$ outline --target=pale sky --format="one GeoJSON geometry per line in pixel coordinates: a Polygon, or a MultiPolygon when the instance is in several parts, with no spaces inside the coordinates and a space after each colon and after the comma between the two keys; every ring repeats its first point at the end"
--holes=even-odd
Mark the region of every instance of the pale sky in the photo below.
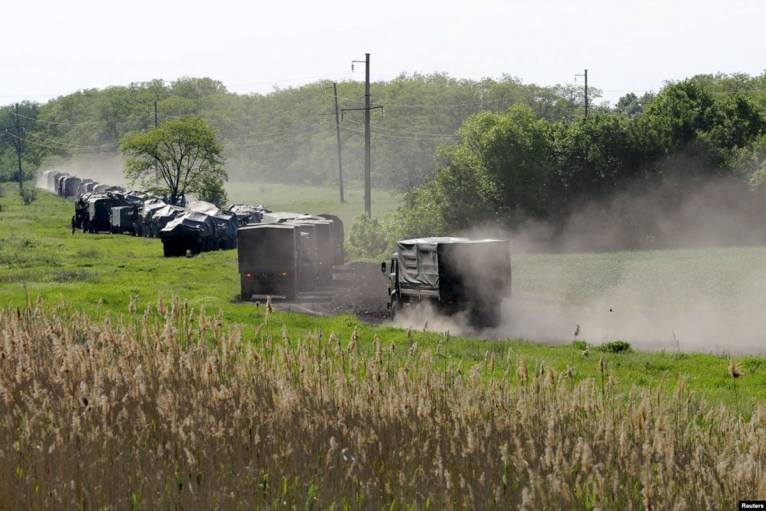
{"type": "Polygon", "coordinates": [[[642,1],[486,0],[388,0],[384,2],[342,1],[256,1],[136,0],[116,2],[109,0],[9,0],[2,4],[3,23],[0,32],[0,105],[27,99],[39,101],[85,88],[102,87],[158,78],[170,81],[182,76],[209,77],[222,81],[232,92],[265,92],[322,79],[364,79],[363,66],[351,73],[350,61],[372,53],[372,79],[390,79],[402,72],[444,72],[459,78],[499,77],[505,73],[542,85],[573,83],[575,74],[588,67],[590,84],[603,90],[605,98],[613,102],[625,93],[660,89],[665,80],[680,79],[700,73],[727,72],[761,73],[766,68],[763,24],[766,17],[766,0],[646,0],[642,1]]]}

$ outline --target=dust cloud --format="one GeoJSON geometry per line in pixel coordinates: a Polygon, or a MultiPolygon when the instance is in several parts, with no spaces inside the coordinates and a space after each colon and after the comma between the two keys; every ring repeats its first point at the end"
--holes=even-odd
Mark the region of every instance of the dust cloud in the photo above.
{"type": "Polygon", "coordinates": [[[428,302],[421,302],[413,306],[405,308],[399,312],[391,322],[392,325],[401,328],[453,335],[470,335],[483,333],[472,329],[468,324],[467,314],[463,313],[459,313],[449,316],[441,314],[428,302]]]}
{"type": "Polygon", "coordinates": [[[81,154],[66,158],[54,157],[46,159],[41,166],[41,171],[37,173],[36,186],[44,188],[46,184],[42,181],[42,171],[50,169],[63,171],[84,179],[89,178],[103,184],[125,186],[129,185],[124,176],[125,162],[121,155],[114,153],[96,153],[92,154],[81,154]]]}
{"type": "MultiPolygon", "coordinates": [[[[522,338],[545,343],[566,343],[580,339],[596,345],[611,340],[629,341],[636,349],[735,354],[766,354],[766,246],[766,202],[754,194],[737,180],[720,178],[703,181],[669,180],[664,186],[651,190],[628,190],[606,202],[577,205],[567,220],[557,226],[537,221],[528,221],[507,232],[487,225],[459,234],[472,238],[501,238],[510,240],[513,274],[513,296],[503,303],[503,321],[499,328],[477,332],[466,326],[465,317],[440,318],[432,309],[421,309],[396,320],[399,326],[491,338],[522,338]]],[[[483,261],[470,261],[470,265],[481,266],[483,261]]]]}

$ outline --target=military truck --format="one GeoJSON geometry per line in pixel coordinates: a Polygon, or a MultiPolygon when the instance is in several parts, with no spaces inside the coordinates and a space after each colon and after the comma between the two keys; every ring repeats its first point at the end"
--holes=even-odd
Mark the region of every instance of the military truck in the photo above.
{"type": "MultiPolygon", "coordinates": [[[[82,179],[78,187],[76,192],[76,196],[78,197],[85,193],[87,193],[88,189],[88,185],[94,181],[90,179],[85,178],[87,179],[82,179]]],[[[90,189],[94,188],[91,185],[90,189]]]]}
{"type": "Polygon", "coordinates": [[[333,264],[339,266],[343,265],[345,263],[344,240],[344,228],[343,223],[338,216],[329,214],[320,214],[318,216],[327,220],[331,223],[331,241],[330,241],[333,252],[333,264]]]}
{"type": "Polygon", "coordinates": [[[241,300],[249,300],[258,295],[267,295],[295,299],[301,278],[299,274],[299,262],[302,250],[301,232],[294,225],[273,223],[271,224],[259,224],[238,228],[237,246],[239,271],[241,279],[241,300]]]}
{"type": "Polygon", "coordinates": [[[90,197],[94,194],[90,193],[84,193],[79,196],[75,202],[75,223],[74,227],[86,231],[89,220],[88,204],[90,197]]]}
{"type": "Polygon", "coordinates": [[[388,287],[390,316],[394,317],[404,308],[419,303],[428,302],[445,315],[465,313],[470,324],[475,327],[495,327],[500,323],[502,299],[510,297],[511,287],[511,268],[509,242],[495,239],[475,240],[453,237],[432,237],[398,241],[395,252],[388,266],[384,261],[381,266],[382,272],[388,276],[389,283],[388,287]]]}
{"type": "Polygon", "coordinates": [[[125,205],[122,199],[111,194],[102,194],[92,193],[87,200],[88,204],[88,216],[87,229],[89,233],[107,232],[111,232],[112,228],[111,219],[111,211],[113,207],[125,205]]]}
{"type": "MultiPolygon", "coordinates": [[[[311,279],[312,284],[325,285],[331,284],[336,254],[335,248],[332,244],[332,222],[320,217],[306,215],[286,223],[295,224],[307,237],[306,241],[309,247],[305,258],[313,275],[311,279]]],[[[308,266],[305,271],[308,272],[308,266]]]]}
{"type": "Polygon", "coordinates": [[[68,178],[71,177],[68,173],[61,173],[56,179],[54,186],[54,190],[56,194],[62,197],[65,197],[65,183],[68,178]]]}
{"type": "Polygon", "coordinates": [[[47,188],[52,192],[58,194],[58,184],[61,177],[67,175],[65,172],[59,171],[53,171],[46,175],[46,180],[47,188]]]}
{"type": "Polygon", "coordinates": [[[284,223],[288,222],[305,215],[299,213],[287,212],[269,212],[262,215],[261,223],[265,224],[276,223],[284,223]]]}
{"type": "Polygon", "coordinates": [[[111,207],[110,217],[111,231],[114,234],[128,233],[135,234],[135,227],[138,211],[138,205],[122,205],[122,206],[111,207]]]}
{"type": "Polygon", "coordinates": [[[78,197],[78,192],[82,179],[78,177],[74,176],[70,176],[65,179],[63,183],[61,195],[66,198],[74,197],[78,197]]]}

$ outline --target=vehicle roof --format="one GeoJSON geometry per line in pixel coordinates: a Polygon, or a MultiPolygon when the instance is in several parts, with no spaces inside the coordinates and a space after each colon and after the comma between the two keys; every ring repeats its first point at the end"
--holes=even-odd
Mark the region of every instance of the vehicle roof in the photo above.
{"type": "Polygon", "coordinates": [[[294,230],[295,226],[294,224],[272,223],[265,224],[252,224],[238,228],[239,231],[245,231],[259,229],[287,229],[294,230]]]}
{"type": "Polygon", "coordinates": [[[272,212],[263,215],[262,223],[274,223],[283,222],[287,220],[291,220],[305,215],[297,213],[289,212],[272,212]]]}
{"type": "Polygon", "coordinates": [[[397,241],[398,244],[407,245],[429,245],[446,244],[469,243],[508,242],[507,240],[495,239],[480,239],[474,240],[462,237],[424,237],[397,241]]]}

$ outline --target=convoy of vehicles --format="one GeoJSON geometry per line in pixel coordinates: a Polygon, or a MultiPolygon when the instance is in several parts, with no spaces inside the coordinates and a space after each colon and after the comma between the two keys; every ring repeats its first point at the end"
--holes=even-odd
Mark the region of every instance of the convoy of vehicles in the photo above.
{"type": "MultiPolygon", "coordinates": [[[[295,300],[303,293],[333,286],[336,272],[349,271],[345,264],[343,222],[335,215],[314,215],[285,212],[272,212],[260,205],[235,204],[224,211],[207,202],[195,201],[184,206],[168,204],[162,199],[76,177],[65,172],[49,171],[43,175],[47,187],[61,196],[76,199],[72,227],[91,233],[107,232],[161,238],[164,256],[190,256],[207,251],[237,248],[242,300],[248,300],[269,296],[295,300]]],[[[508,241],[491,239],[475,240],[452,237],[432,237],[398,241],[391,259],[380,267],[388,280],[387,305],[390,317],[413,305],[427,303],[445,315],[465,314],[468,322],[475,327],[493,327],[499,325],[503,300],[511,296],[511,265],[508,241]]],[[[386,296],[381,288],[381,301],[386,296]]]]}

